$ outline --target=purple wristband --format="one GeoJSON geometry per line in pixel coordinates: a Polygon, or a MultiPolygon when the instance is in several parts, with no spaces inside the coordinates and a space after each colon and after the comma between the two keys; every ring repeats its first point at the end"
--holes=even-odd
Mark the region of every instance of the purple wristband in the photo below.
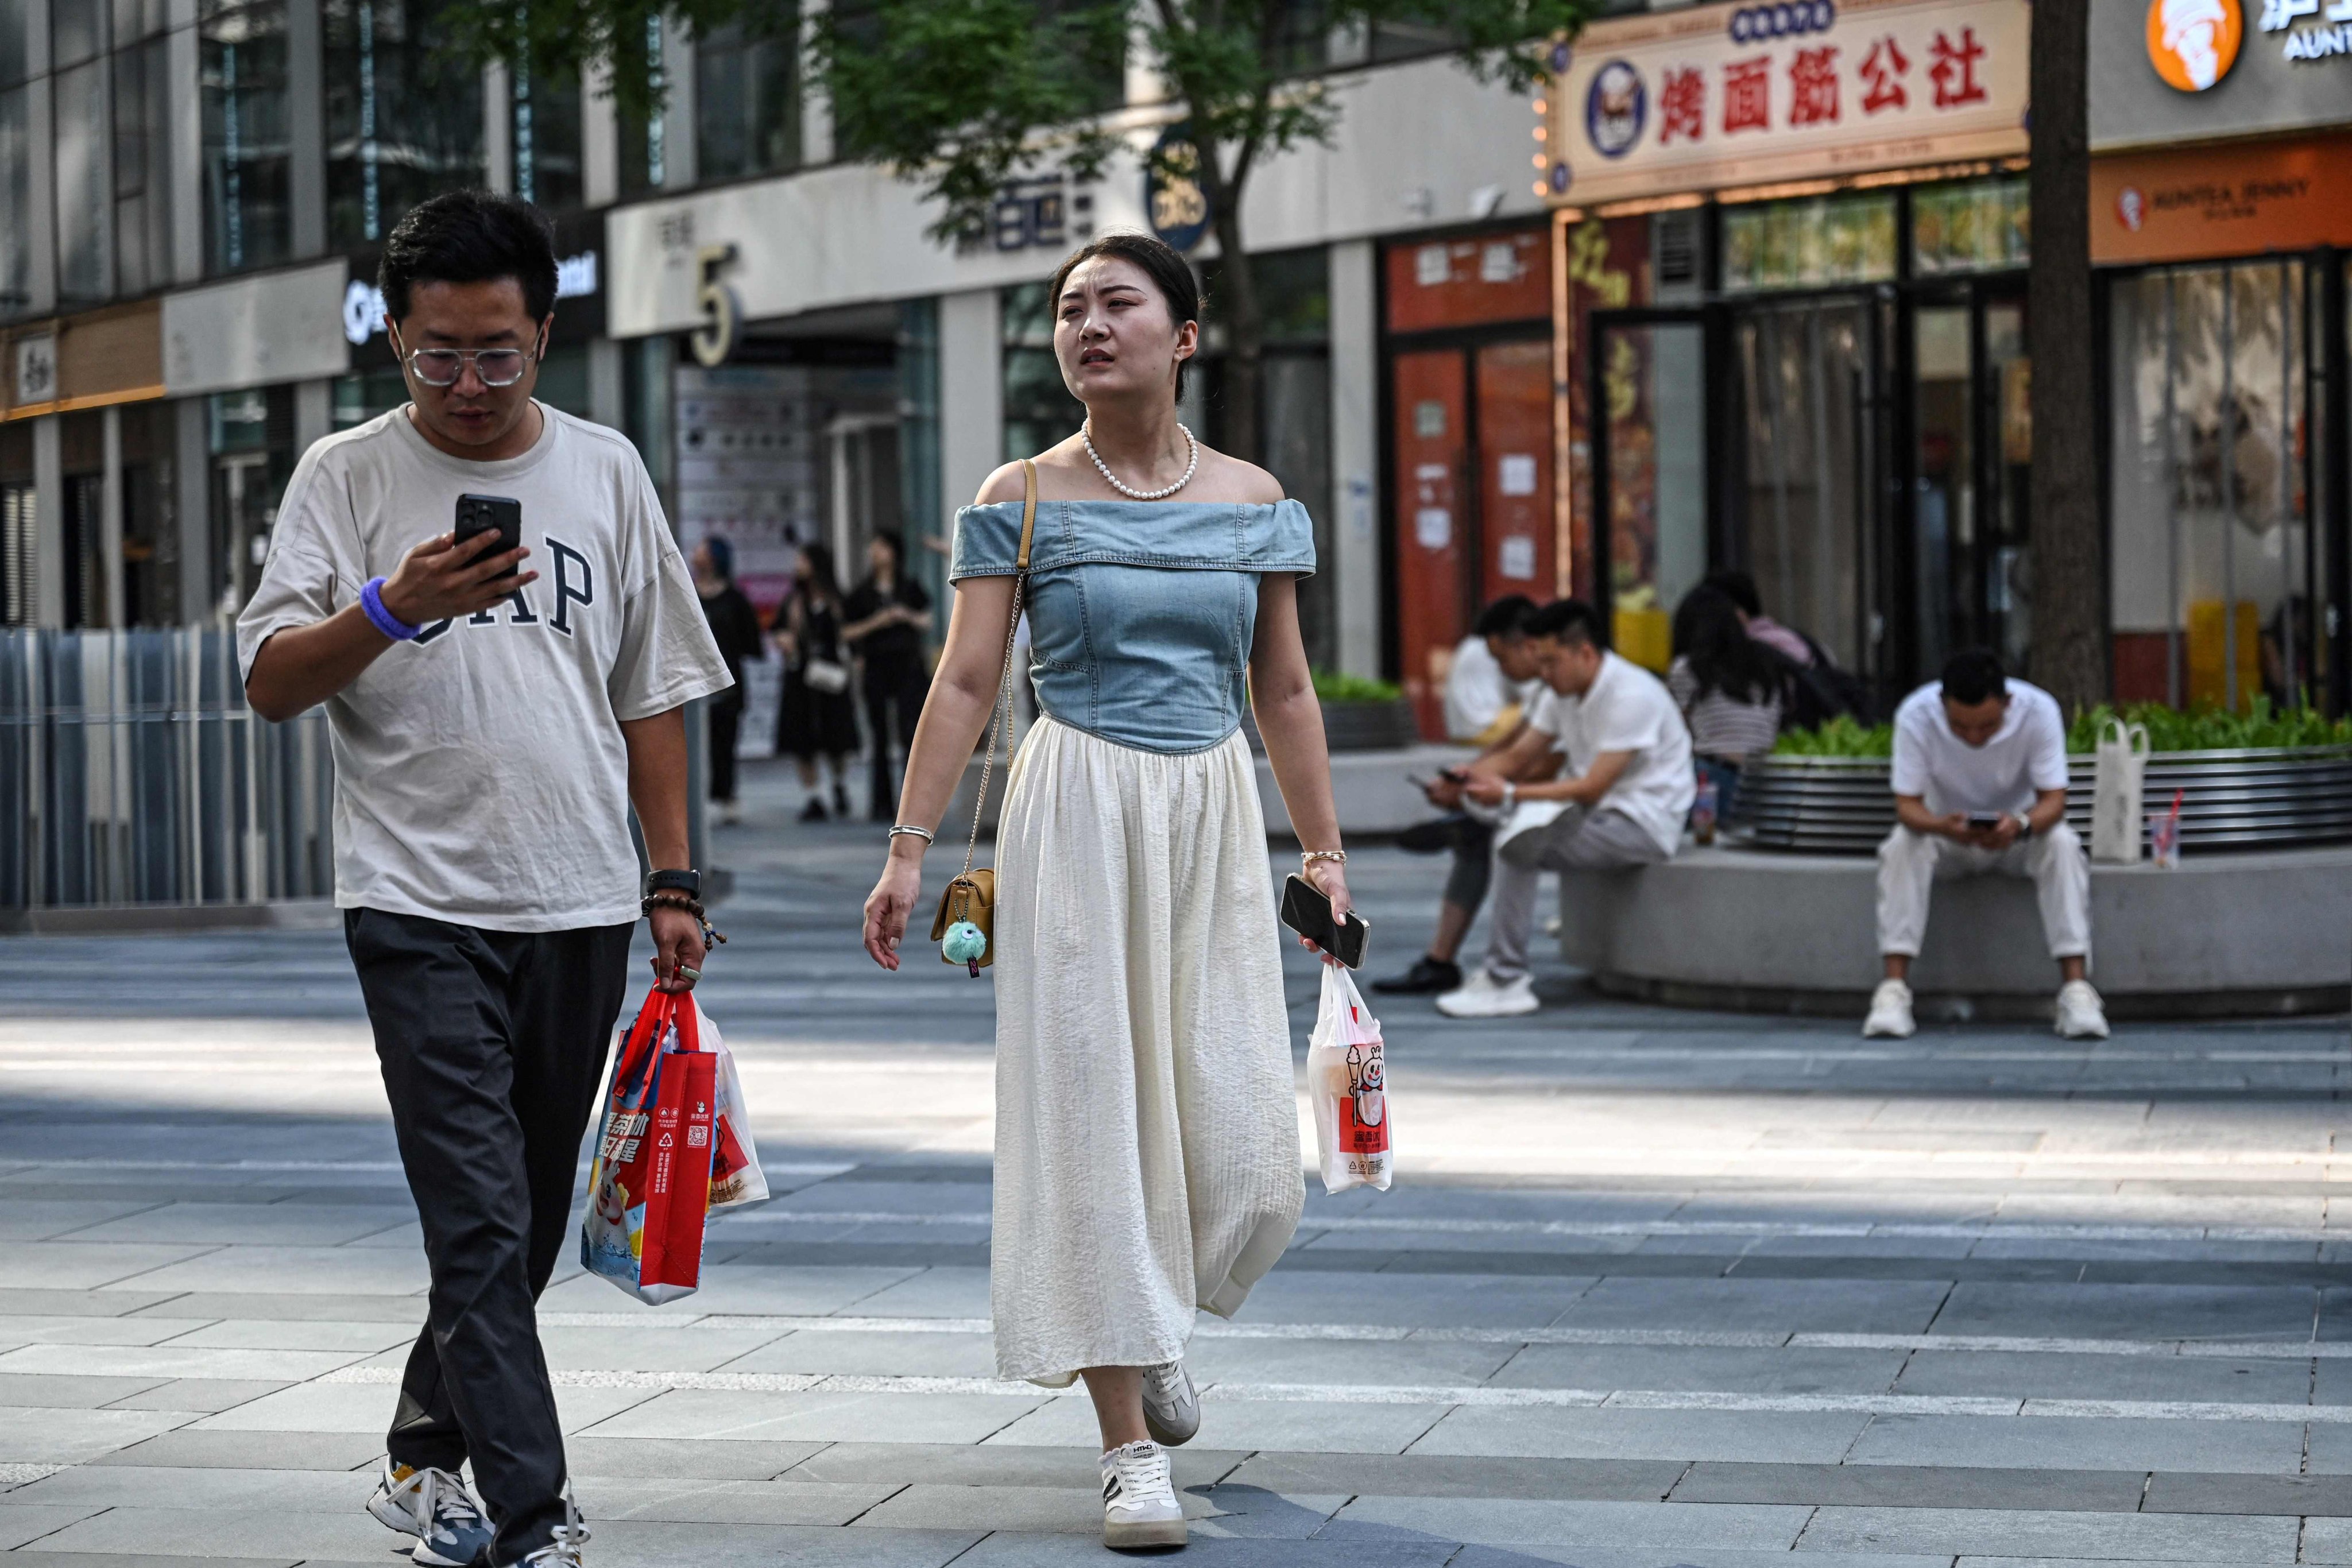
{"type": "Polygon", "coordinates": [[[365,585],[360,597],[361,607],[372,624],[386,637],[397,642],[412,641],[419,635],[422,627],[401,622],[383,602],[382,591],[386,581],[385,578],[379,576],[373,579],[365,585]]]}

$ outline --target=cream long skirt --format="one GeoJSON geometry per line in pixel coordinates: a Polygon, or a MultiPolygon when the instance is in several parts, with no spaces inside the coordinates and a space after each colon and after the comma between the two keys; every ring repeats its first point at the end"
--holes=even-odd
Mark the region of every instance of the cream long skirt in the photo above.
{"type": "Polygon", "coordinates": [[[1181,1356],[1198,1308],[1230,1317],[1289,1243],[1304,1198],[1290,1043],[1265,833],[1250,750],[1238,734],[1205,752],[1171,757],[1122,747],[1047,718],[1033,728],[1013,768],[998,839],[996,1112],[992,1293],[999,1375],[1060,1386],[1090,1365],[1153,1365],[1181,1356]]]}

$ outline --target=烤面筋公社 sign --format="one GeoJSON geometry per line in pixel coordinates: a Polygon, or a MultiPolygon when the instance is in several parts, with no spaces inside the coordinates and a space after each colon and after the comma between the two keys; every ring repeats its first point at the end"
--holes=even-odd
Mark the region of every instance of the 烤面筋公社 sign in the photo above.
{"type": "Polygon", "coordinates": [[[1550,201],[1574,205],[2025,152],[2030,10],[2024,0],[1776,0],[1645,14],[1598,22],[1555,56],[1542,171],[1550,201]]]}

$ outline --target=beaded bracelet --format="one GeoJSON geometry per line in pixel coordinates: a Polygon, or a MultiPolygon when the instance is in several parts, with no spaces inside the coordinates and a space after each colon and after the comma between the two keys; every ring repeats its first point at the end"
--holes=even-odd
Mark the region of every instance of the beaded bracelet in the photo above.
{"type": "Polygon", "coordinates": [[[641,914],[649,916],[655,907],[665,906],[683,910],[694,917],[700,925],[707,947],[723,945],[729,940],[708,921],[705,906],[700,900],[672,890],[664,890],[646,896],[641,902],[641,914]]]}
{"type": "Polygon", "coordinates": [[[1309,865],[1318,861],[1328,861],[1343,866],[1349,857],[1345,850],[1307,850],[1301,852],[1302,866],[1309,865]]]}

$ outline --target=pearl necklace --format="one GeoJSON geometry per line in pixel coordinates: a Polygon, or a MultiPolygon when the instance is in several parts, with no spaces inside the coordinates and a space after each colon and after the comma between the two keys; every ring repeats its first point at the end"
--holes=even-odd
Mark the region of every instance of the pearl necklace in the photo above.
{"type": "Polygon", "coordinates": [[[1187,440],[1190,458],[1183,475],[1171,485],[1154,491],[1139,491],[1117,479],[1092,444],[1089,420],[1082,424],[1081,439],[1087,452],[1104,480],[1123,496],[1137,500],[1156,500],[1171,496],[1184,487],[1193,476],[1198,465],[1199,446],[1191,432],[1180,421],[1178,428],[1187,440]]]}

